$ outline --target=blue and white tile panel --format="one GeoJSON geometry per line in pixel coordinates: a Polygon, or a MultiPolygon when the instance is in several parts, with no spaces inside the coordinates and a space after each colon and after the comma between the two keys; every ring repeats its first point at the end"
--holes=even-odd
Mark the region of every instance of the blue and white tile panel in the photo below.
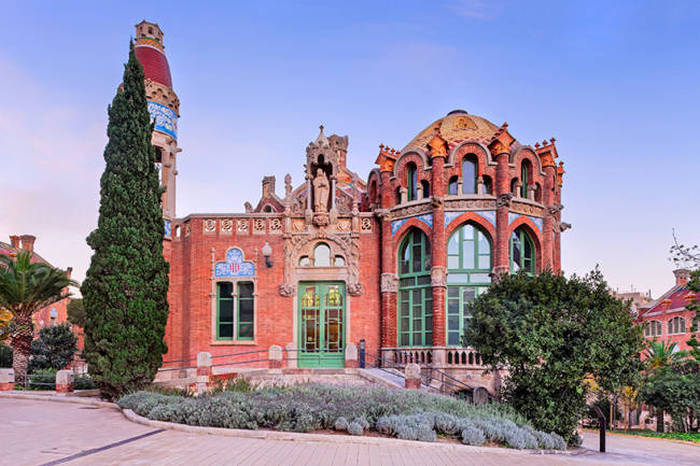
{"type": "MultiPolygon", "coordinates": [[[[537,226],[541,233],[543,230],[543,219],[541,218],[530,216],[525,216],[528,218],[537,226]]],[[[516,213],[509,212],[509,225],[519,218],[524,216],[524,215],[516,213]]]]}
{"type": "Polygon", "coordinates": [[[243,253],[240,249],[233,247],[228,250],[226,254],[226,260],[215,264],[214,275],[217,278],[240,277],[255,277],[255,267],[253,263],[249,261],[244,261],[243,253]]]}
{"type": "Polygon", "coordinates": [[[411,218],[414,218],[425,223],[431,230],[433,226],[433,216],[431,212],[430,214],[426,214],[414,217],[411,217],[392,221],[392,235],[396,234],[396,232],[400,229],[403,224],[411,218]]]}
{"type": "Polygon", "coordinates": [[[458,217],[463,214],[468,212],[472,212],[477,215],[481,216],[495,227],[496,225],[496,211],[449,211],[445,213],[444,219],[445,223],[445,228],[453,221],[458,217]]]}

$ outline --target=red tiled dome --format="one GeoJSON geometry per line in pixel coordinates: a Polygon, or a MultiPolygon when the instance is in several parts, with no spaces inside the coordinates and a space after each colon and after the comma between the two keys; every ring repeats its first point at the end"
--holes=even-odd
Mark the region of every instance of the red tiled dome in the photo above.
{"type": "Polygon", "coordinates": [[[134,50],[137,58],[144,68],[146,78],[172,88],[172,84],[171,75],[167,58],[163,52],[150,45],[140,44],[136,43],[134,50]]]}

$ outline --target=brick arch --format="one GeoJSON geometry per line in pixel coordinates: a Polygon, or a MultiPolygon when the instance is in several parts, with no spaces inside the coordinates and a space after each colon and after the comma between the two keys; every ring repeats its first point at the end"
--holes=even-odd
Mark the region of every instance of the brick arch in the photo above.
{"type": "Polygon", "coordinates": [[[510,162],[512,164],[516,167],[519,176],[519,172],[520,162],[524,159],[529,160],[532,165],[533,169],[533,180],[536,174],[541,177],[545,176],[543,169],[539,156],[529,147],[525,146],[520,148],[514,153],[510,162]]]}
{"type": "Polygon", "coordinates": [[[430,166],[429,160],[427,154],[423,151],[418,149],[414,149],[401,154],[394,165],[393,174],[394,177],[399,177],[399,173],[403,173],[403,169],[408,162],[411,161],[415,162],[420,173],[430,166]]]}
{"type": "Polygon", "coordinates": [[[476,142],[464,142],[464,143],[457,145],[450,153],[446,161],[447,165],[452,165],[456,166],[460,162],[464,155],[471,153],[475,154],[479,160],[479,167],[480,171],[485,170],[486,165],[491,165],[495,163],[489,150],[481,144],[476,142]]]}
{"type": "Polygon", "coordinates": [[[405,235],[412,226],[422,231],[428,238],[432,238],[432,231],[426,223],[422,221],[415,218],[409,218],[396,232],[393,236],[395,243],[397,249],[405,235]]]}
{"type": "Polygon", "coordinates": [[[492,248],[492,254],[495,249],[496,233],[496,229],[488,220],[474,212],[465,212],[450,222],[445,229],[445,236],[448,241],[453,232],[458,228],[467,223],[474,223],[488,233],[492,248]]]}
{"type": "MultiPolygon", "coordinates": [[[[508,228],[508,240],[510,244],[510,239],[513,233],[517,228],[521,227],[525,229],[534,243],[535,249],[535,253],[536,265],[535,269],[537,273],[541,272],[543,270],[542,251],[542,233],[539,228],[531,219],[526,216],[522,215],[511,223],[508,228]]],[[[510,252],[509,253],[508,263],[510,267],[510,252]]],[[[510,251],[510,247],[507,249],[510,251]]]]}

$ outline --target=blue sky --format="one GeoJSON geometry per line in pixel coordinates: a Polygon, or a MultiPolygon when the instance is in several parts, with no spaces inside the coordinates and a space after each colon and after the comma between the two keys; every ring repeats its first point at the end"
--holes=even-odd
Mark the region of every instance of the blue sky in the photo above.
{"type": "Polygon", "coordinates": [[[599,263],[612,287],[627,290],[632,286],[658,295],[674,283],[668,258],[672,227],[687,243],[700,243],[697,126],[700,121],[699,98],[700,2],[659,2],[475,1],[417,2],[264,2],[5,2],[0,20],[0,234],[33,233],[40,253],[60,267],[73,266],[82,280],[91,253],[83,240],[96,223],[102,152],[105,144],[106,109],[120,81],[134,24],[144,18],[161,24],[175,89],[181,100],[178,213],[242,211],[244,201],[257,201],[263,175],[276,175],[280,192],[286,172],[300,183],[305,148],[323,122],[328,132],[350,136],[349,167],[365,176],[373,166],[380,142],[400,149],[423,128],[452,109],[461,108],[500,124],[507,120],[511,133],[524,145],[555,136],[561,159],[566,163],[563,218],[574,227],[563,235],[563,266],[567,273],[584,273],[599,263]]]}

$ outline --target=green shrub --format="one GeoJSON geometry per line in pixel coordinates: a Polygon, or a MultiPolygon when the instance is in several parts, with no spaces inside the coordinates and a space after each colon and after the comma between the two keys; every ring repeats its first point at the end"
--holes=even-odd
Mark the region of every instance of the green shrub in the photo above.
{"type": "Polygon", "coordinates": [[[340,431],[347,431],[349,422],[344,417],[340,417],[335,421],[334,428],[335,430],[340,431]]]}
{"type": "Polygon", "coordinates": [[[349,423],[347,429],[347,430],[350,435],[354,435],[358,436],[362,435],[364,430],[362,425],[358,422],[356,421],[352,421],[354,422],[349,423]]]}
{"type": "Polygon", "coordinates": [[[13,360],[13,351],[11,347],[0,342],[0,368],[11,368],[13,360]]]}
{"type": "Polygon", "coordinates": [[[86,390],[95,389],[96,387],[92,379],[89,375],[80,375],[74,377],[74,390],[86,390]]]}
{"type": "Polygon", "coordinates": [[[462,431],[461,436],[461,440],[463,444],[475,446],[479,446],[485,443],[486,439],[483,432],[477,427],[473,425],[467,425],[462,431]]]}
{"type": "Polygon", "coordinates": [[[39,332],[39,337],[31,342],[31,357],[29,365],[29,372],[35,372],[40,369],[48,369],[59,370],[63,369],[72,361],[77,349],[77,337],[73,334],[71,326],[67,323],[53,325],[42,328],[39,332]]]}

